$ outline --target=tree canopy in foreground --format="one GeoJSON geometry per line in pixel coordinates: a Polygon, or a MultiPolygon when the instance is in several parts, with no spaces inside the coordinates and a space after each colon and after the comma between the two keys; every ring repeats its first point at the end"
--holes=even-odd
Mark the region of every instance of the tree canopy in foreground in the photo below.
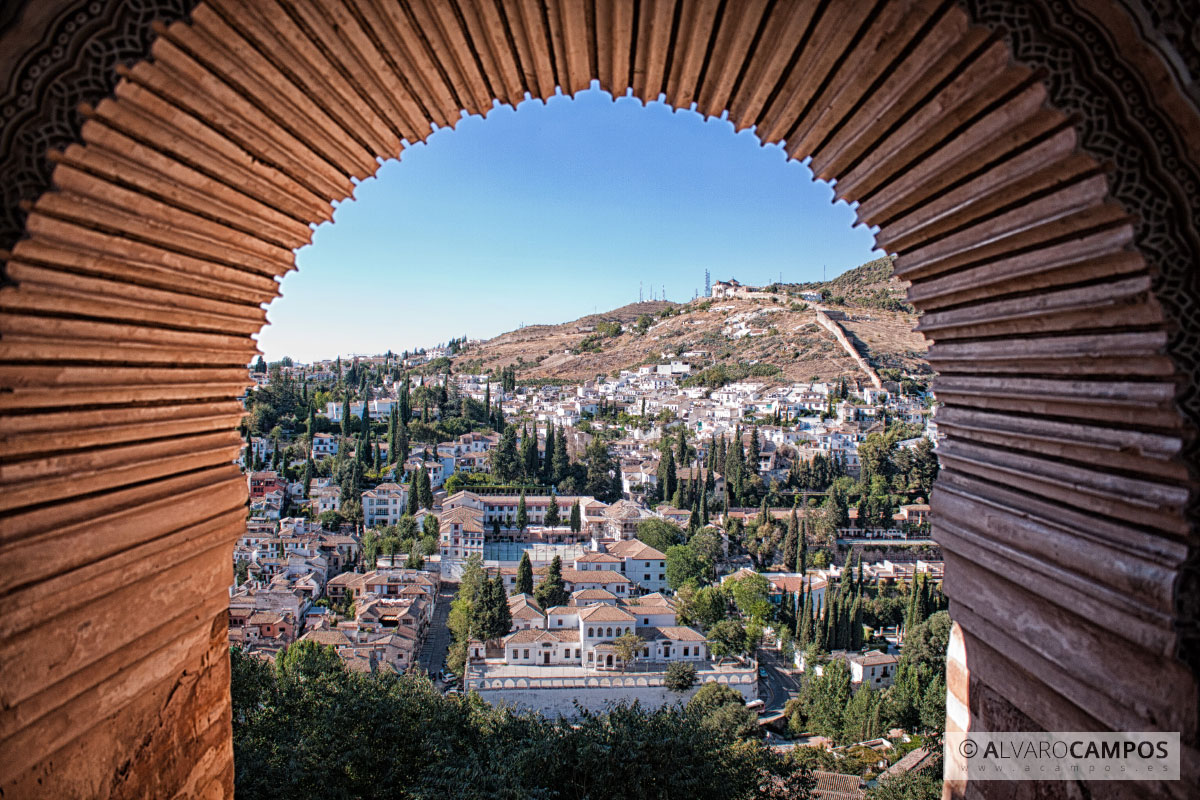
{"type": "Polygon", "coordinates": [[[807,798],[809,774],[736,726],[721,726],[677,706],[651,710],[634,705],[617,705],[605,714],[582,713],[570,720],[551,720],[537,714],[492,707],[474,694],[462,699],[442,697],[425,676],[353,673],[344,668],[331,649],[303,641],[281,655],[279,668],[235,649],[231,652],[236,794],[241,798],[574,798],[611,797],[614,790],[623,798],[674,798],[733,800],[737,798],[807,798]]]}

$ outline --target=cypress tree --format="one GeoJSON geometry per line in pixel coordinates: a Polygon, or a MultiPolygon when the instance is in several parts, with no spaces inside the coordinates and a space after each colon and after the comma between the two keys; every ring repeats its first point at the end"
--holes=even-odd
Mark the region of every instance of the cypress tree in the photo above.
{"type": "Polygon", "coordinates": [[[398,451],[390,455],[399,466],[399,471],[403,471],[403,464],[407,461],[410,451],[410,446],[406,424],[400,423],[398,427],[397,440],[398,451]]]}
{"type": "Polygon", "coordinates": [[[303,479],[304,495],[306,498],[310,497],[311,488],[311,484],[315,471],[315,466],[310,453],[306,458],[305,470],[303,479]]]}
{"type": "Polygon", "coordinates": [[[522,453],[522,473],[525,480],[532,483],[537,480],[539,472],[539,466],[536,427],[531,431],[523,426],[522,453]]]}
{"type": "Polygon", "coordinates": [[[363,411],[360,423],[360,430],[362,438],[366,440],[370,438],[370,423],[369,400],[367,395],[364,395],[363,407],[363,411]]]}
{"type": "Polygon", "coordinates": [[[412,418],[411,399],[409,393],[409,380],[406,376],[401,388],[398,399],[400,421],[407,427],[412,418]]]}
{"type": "Polygon", "coordinates": [[[528,516],[526,502],[526,495],[523,488],[519,497],[516,518],[518,529],[523,532],[527,526],[528,522],[528,516]]]}
{"type": "Polygon", "coordinates": [[[512,626],[511,614],[507,601],[507,593],[504,586],[504,579],[498,572],[493,581],[493,614],[494,634],[493,638],[499,638],[508,634],[512,626]]]}
{"type": "Polygon", "coordinates": [[[702,489],[700,501],[700,522],[702,527],[709,525],[709,512],[708,508],[707,491],[702,489]]]}
{"type": "Polygon", "coordinates": [[[783,543],[781,557],[785,570],[793,567],[797,560],[798,552],[798,523],[796,511],[793,509],[789,518],[789,522],[783,543]]]}
{"type": "Polygon", "coordinates": [[[415,515],[419,509],[419,485],[416,471],[414,470],[410,475],[408,486],[408,494],[406,510],[409,515],[415,515]]]}
{"type": "Polygon", "coordinates": [[[350,396],[350,392],[347,390],[344,398],[343,411],[341,423],[341,437],[346,441],[349,437],[351,411],[350,396]]]}
{"type": "Polygon", "coordinates": [[[580,534],[582,527],[582,516],[579,501],[576,499],[572,505],[570,517],[570,528],[574,534],[580,534]]]}
{"type": "Polygon", "coordinates": [[[555,448],[553,460],[554,484],[556,485],[565,479],[570,468],[565,431],[560,429],[555,439],[555,448]]]}
{"type": "Polygon", "coordinates": [[[515,593],[533,594],[534,589],[532,565],[527,551],[522,554],[518,567],[517,578],[515,593]]]}
{"type": "Polygon", "coordinates": [[[863,604],[861,594],[855,596],[851,609],[850,616],[850,632],[851,636],[849,645],[851,649],[856,651],[861,650],[864,642],[863,629],[863,604]]]}
{"type": "Polygon", "coordinates": [[[433,503],[433,496],[431,484],[431,479],[427,469],[422,468],[420,472],[420,503],[423,508],[432,509],[433,503]]]}
{"type": "Polygon", "coordinates": [[[560,524],[560,512],[556,497],[555,495],[551,494],[546,514],[544,520],[544,524],[548,527],[554,527],[560,524]]]}
{"type": "Polygon", "coordinates": [[[309,443],[311,445],[315,431],[315,409],[310,406],[307,424],[307,431],[306,435],[309,443]]]}
{"type": "Polygon", "coordinates": [[[490,416],[491,410],[490,378],[485,384],[485,394],[483,406],[490,416]]]}
{"type": "Polygon", "coordinates": [[[797,571],[802,575],[806,575],[808,562],[807,553],[807,532],[808,518],[807,511],[799,532],[797,546],[797,571]]]}
{"type": "Polygon", "coordinates": [[[381,470],[381,462],[380,449],[378,445],[373,445],[372,449],[373,459],[373,470],[377,475],[381,470]]]}
{"type": "Polygon", "coordinates": [[[553,424],[547,424],[545,437],[544,452],[544,457],[542,463],[542,477],[544,482],[548,484],[554,484],[553,465],[553,455],[555,447],[555,433],[553,424]]]}
{"type": "Polygon", "coordinates": [[[804,599],[800,618],[798,622],[799,627],[796,635],[799,645],[799,649],[803,650],[812,642],[813,636],[813,619],[812,596],[811,591],[804,592],[804,599]]]}
{"type": "Polygon", "coordinates": [[[398,444],[398,409],[394,403],[389,411],[388,430],[388,451],[389,461],[395,461],[399,449],[398,444]]]}
{"type": "Polygon", "coordinates": [[[666,448],[666,452],[660,462],[660,470],[661,474],[659,480],[662,497],[664,501],[669,501],[675,495],[677,484],[677,475],[673,452],[670,448],[666,448]]]}

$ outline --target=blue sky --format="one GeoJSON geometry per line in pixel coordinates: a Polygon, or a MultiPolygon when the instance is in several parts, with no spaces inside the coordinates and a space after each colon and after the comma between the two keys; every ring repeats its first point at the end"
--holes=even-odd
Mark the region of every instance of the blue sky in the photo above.
{"type": "Polygon", "coordinates": [[[335,210],[334,222],[317,228],[313,244],[298,251],[298,270],[287,276],[258,343],[270,361],[288,355],[303,361],[349,354],[410,350],[462,336],[487,338],[525,324],[561,322],[637,301],[640,281],[644,295],[683,301],[704,290],[705,268],[715,280],[733,277],[747,284],[821,279],[823,265],[828,278],[877,256],[871,230],[854,226],[854,212],[800,163],[787,161],[779,147],[763,147],[751,131],[735,134],[730,123],[683,111],[591,90],[578,95],[493,109],[486,118],[469,117],[388,161],[335,210]]]}

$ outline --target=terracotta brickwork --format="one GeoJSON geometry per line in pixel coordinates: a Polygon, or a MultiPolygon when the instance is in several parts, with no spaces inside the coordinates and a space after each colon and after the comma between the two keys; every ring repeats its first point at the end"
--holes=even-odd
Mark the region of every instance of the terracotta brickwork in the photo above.
{"type": "MultiPolygon", "coordinates": [[[[233,787],[225,623],[232,543],[242,530],[247,489],[238,469],[240,402],[265,310],[312,228],[402,146],[499,103],[602,87],[728,118],[812,164],[879,234],[920,309],[939,396],[943,471],[932,500],[956,630],[950,661],[949,725],[1182,731],[1185,781],[1133,791],[1184,798],[1200,786],[1194,639],[1196,537],[1187,511],[1194,498],[1188,452],[1192,302],[1176,277],[1188,264],[1147,263],[1145,253],[1188,252],[1188,227],[1153,226],[1192,201],[1127,208],[1137,169],[1112,176],[1088,139],[1099,123],[1059,107],[1079,99],[1014,55],[1014,48],[1051,63],[1055,53],[1018,13],[1010,38],[951,2],[623,0],[211,0],[153,27],[145,60],[114,59],[115,88],[74,109],[84,118],[77,140],[50,153],[53,185],[7,217],[22,220],[24,236],[4,255],[6,284],[0,291],[0,572],[6,612],[0,615],[0,789],[5,797],[231,796],[233,787]]],[[[1119,42],[1156,91],[1148,96],[1190,135],[1172,173],[1185,185],[1200,159],[1200,114],[1120,3],[1089,21],[1124,37],[1119,42]]],[[[949,796],[1022,797],[1033,785],[947,786],[949,796]]],[[[982,19],[1006,4],[975,3],[971,12],[982,19]]],[[[62,135],[10,139],[30,149],[62,135]]],[[[11,187],[37,186],[33,168],[11,187]]],[[[130,3],[103,6],[126,20],[130,3]]]]}

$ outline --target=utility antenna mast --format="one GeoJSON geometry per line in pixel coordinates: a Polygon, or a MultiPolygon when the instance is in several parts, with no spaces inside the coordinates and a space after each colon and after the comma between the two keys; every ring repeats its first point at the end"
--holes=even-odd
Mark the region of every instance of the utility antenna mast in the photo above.
{"type": "Polygon", "coordinates": [[[711,281],[709,269],[705,269],[705,296],[707,297],[711,295],[711,281]]]}
{"type": "Polygon", "coordinates": [[[641,303],[643,302],[643,283],[639,281],[639,298],[638,302],[641,303]]]}

